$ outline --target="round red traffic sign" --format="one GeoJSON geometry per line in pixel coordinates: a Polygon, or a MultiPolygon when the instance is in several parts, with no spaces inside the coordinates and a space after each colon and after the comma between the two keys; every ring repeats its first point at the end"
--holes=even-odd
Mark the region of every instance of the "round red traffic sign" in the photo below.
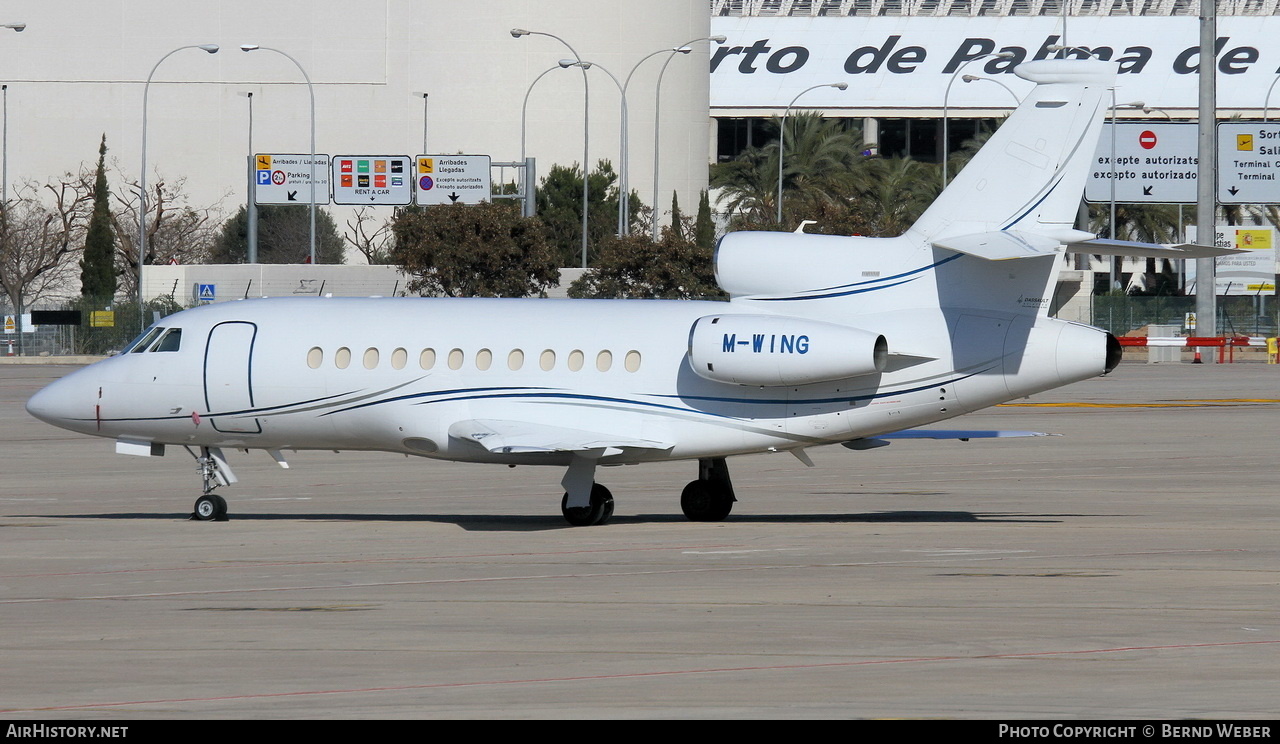
{"type": "Polygon", "coordinates": [[[280,170],[275,170],[272,174],[271,179],[274,185],[283,185],[286,180],[286,175],[284,171],[280,170]]]}
{"type": "Polygon", "coordinates": [[[1143,130],[1139,136],[1139,143],[1142,148],[1149,150],[1154,148],[1157,143],[1157,138],[1155,133],[1149,130],[1143,130]]]}

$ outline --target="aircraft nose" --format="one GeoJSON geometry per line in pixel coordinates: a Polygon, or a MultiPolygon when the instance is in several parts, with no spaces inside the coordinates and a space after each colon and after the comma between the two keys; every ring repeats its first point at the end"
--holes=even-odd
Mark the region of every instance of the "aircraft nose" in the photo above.
{"type": "Polygon", "coordinates": [[[26,403],[26,410],[30,415],[47,423],[64,428],[71,428],[70,423],[75,417],[84,418],[85,402],[77,400],[76,390],[79,386],[66,379],[51,383],[33,395],[26,403]]]}

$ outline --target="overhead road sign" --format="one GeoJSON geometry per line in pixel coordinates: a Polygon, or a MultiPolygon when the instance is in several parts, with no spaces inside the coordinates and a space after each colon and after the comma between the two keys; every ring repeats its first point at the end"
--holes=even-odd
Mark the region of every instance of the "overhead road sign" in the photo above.
{"type": "MultiPolygon", "coordinates": [[[[310,154],[256,154],[255,158],[254,201],[260,205],[310,204],[312,163],[310,154]]],[[[330,202],[329,159],[328,154],[316,154],[314,163],[315,185],[315,204],[326,205],[330,202]]]]}
{"type": "Polygon", "coordinates": [[[1190,123],[1106,122],[1100,137],[1085,191],[1086,202],[1106,203],[1112,200],[1111,181],[1113,170],[1115,177],[1115,201],[1119,203],[1196,203],[1198,159],[1197,140],[1197,124],[1190,123]],[[1112,126],[1115,127],[1115,168],[1111,166],[1112,146],[1112,126]]]}
{"type": "Polygon", "coordinates": [[[452,204],[477,204],[491,199],[491,158],[487,155],[419,155],[416,159],[415,175],[416,179],[416,204],[421,205],[452,204]]]}
{"type": "Polygon", "coordinates": [[[355,205],[408,205],[412,202],[413,160],[408,156],[341,155],[333,157],[333,199],[336,204],[355,205]]]}
{"type": "Polygon", "coordinates": [[[1217,125],[1218,165],[1217,200],[1223,204],[1280,204],[1280,123],[1248,122],[1224,122],[1217,125]]]}

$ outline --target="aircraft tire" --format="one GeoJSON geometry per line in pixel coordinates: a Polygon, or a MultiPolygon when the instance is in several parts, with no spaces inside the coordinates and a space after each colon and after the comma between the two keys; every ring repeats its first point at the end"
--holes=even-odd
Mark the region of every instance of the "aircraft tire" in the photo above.
{"type": "Polygon", "coordinates": [[[684,514],[690,521],[709,522],[723,521],[729,515],[734,501],[731,491],[711,481],[695,480],[687,484],[681,495],[681,507],[684,514]]]}
{"type": "Polygon", "coordinates": [[[571,508],[567,507],[568,493],[564,494],[561,505],[564,518],[573,526],[582,526],[603,525],[613,516],[615,504],[610,491],[601,484],[595,483],[592,488],[589,506],[571,508]]]}
{"type": "Polygon", "coordinates": [[[196,500],[192,517],[199,521],[225,521],[228,507],[226,500],[216,494],[204,494],[196,500]]]}

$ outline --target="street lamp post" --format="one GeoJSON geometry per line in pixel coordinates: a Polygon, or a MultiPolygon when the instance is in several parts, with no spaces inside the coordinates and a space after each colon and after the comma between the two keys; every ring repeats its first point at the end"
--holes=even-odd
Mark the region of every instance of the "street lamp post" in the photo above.
{"type": "Polygon", "coordinates": [[[543,71],[533,80],[527,89],[523,101],[521,111],[520,148],[520,162],[526,161],[527,105],[533,89],[544,76],[558,69],[563,69],[577,65],[577,61],[572,59],[562,59],[558,64],[543,71]]]}
{"type": "MultiPolygon", "coordinates": [[[[626,156],[627,106],[624,86],[612,72],[597,63],[589,61],[582,61],[572,62],[568,60],[561,60],[561,66],[574,66],[582,68],[584,71],[593,67],[605,72],[615,84],[620,94],[621,106],[620,115],[621,119],[620,140],[619,173],[620,194],[619,199],[619,212],[617,230],[617,235],[621,236],[625,235],[625,201],[622,195],[625,191],[626,175],[626,156]],[[566,61],[571,64],[565,65],[566,61]]],[[[584,255],[584,269],[585,267],[585,253],[584,255]]]]}
{"type": "Polygon", "coordinates": [[[778,160],[779,158],[777,197],[777,222],[780,227],[782,221],[783,173],[784,148],[785,144],[785,122],[790,110],[797,100],[806,93],[819,88],[830,87],[843,91],[848,88],[847,83],[839,82],[840,83],[821,84],[812,86],[803,90],[794,97],[786,108],[780,122],[778,160]]]}
{"type": "MultiPolygon", "coordinates": [[[[586,268],[587,264],[589,196],[589,86],[585,66],[582,70],[584,85],[584,138],[582,172],[583,186],[581,232],[581,260],[582,268],[586,268]]],[[[545,36],[555,39],[568,48],[577,63],[581,63],[582,59],[575,49],[563,39],[550,33],[515,28],[510,31],[513,38],[520,38],[524,36],[535,35],[545,36]]]]}
{"type": "Polygon", "coordinates": [[[258,220],[256,200],[256,166],[254,161],[255,155],[253,145],[253,91],[245,91],[238,94],[247,98],[248,120],[248,159],[247,189],[248,197],[246,205],[247,249],[247,263],[252,264],[258,263],[258,220]]]}
{"type": "MultiPolygon", "coordinates": [[[[1116,90],[1112,86],[1111,91],[1112,104],[1110,108],[1111,127],[1110,146],[1110,197],[1109,238],[1114,241],[1116,236],[1116,109],[1121,108],[1145,108],[1145,103],[1141,101],[1135,101],[1122,104],[1116,104],[1116,90]]],[[[1120,263],[1123,259],[1119,256],[1113,256],[1111,260],[1110,275],[1110,288],[1114,290],[1120,288],[1120,263]]]]}
{"type": "MultiPolygon", "coordinates": [[[[659,74],[655,88],[654,164],[653,179],[653,198],[654,218],[651,225],[651,238],[655,243],[658,238],[657,206],[659,197],[660,127],[661,118],[660,111],[660,93],[662,81],[668,66],[675,57],[675,53],[671,53],[664,62],[659,74]]],[[[724,44],[728,38],[722,34],[690,40],[675,50],[683,54],[687,54],[683,49],[688,49],[690,45],[702,41],[712,41],[718,44],[724,44]]]]}
{"type": "MultiPolygon", "coordinates": [[[[7,210],[7,130],[8,126],[7,105],[7,84],[0,87],[3,97],[3,132],[0,136],[3,141],[0,147],[0,190],[0,210],[7,210]]],[[[23,336],[22,316],[24,310],[21,296],[15,309],[18,334],[19,355],[25,355],[23,336]]],[[[22,32],[26,27],[25,23],[0,24],[0,28],[7,28],[17,32],[22,32]]]]}
{"type": "MultiPolygon", "coordinates": [[[[692,49],[686,45],[679,47],[661,49],[644,56],[632,67],[620,88],[622,113],[621,118],[620,149],[620,161],[619,224],[619,235],[629,235],[629,226],[629,139],[626,94],[633,76],[642,63],[655,56],[665,53],[670,55],[691,53],[692,49]]],[[[656,224],[657,206],[656,202],[652,205],[656,224]]]]}
{"type": "Polygon", "coordinates": [[[252,44],[241,44],[240,49],[245,52],[260,50],[274,52],[283,56],[292,62],[303,76],[308,86],[310,101],[310,161],[309,248],[310,263],[317,264],[316,235],[316,177],[315,173],[316,157],[316,120],[314,87],[310,78],[306,71],[294,57],[279,49],[252,44]]]}
{"type": "Polygon", "coordinates": [[[1277,82],[1280,82],[1280,75],[1278,75],[1272,82],[1268,89],[1267,93],[1264,99],[1264,114],[1263,121],[1266,122],[1269,120],[1269,100],[1277,82]]]}
{"type": "Polygon", "coordinates": [[[942,185],[945,189],[949,179],[949,93],[956,79],[968,64],[986,58],[1011,58],[1015,55],[1010,52],[995,53],[978,55],[970,58],[960,64],[950,78],[944,91],[942,129],[942,144],[940,156],[942,163],[942,185]]]}
{"type": "Polygon", "coordinates": [[[199,44],[178,47],[165,54],[151,69],[144,86],[142,118],[142,132],[141,165],[139,188],[139,249],[138,258],[137,289],[139,309],[140,330],[146,326],[144,309],[145,301],[143,286],[144,267],[146,254],[147,176],[147,121],[149,88],[156,71],[163,62],[175,53],[187,49],[200,49],[210,54],[219,52],[219,46],[215,44],[199,44]]]}
{"type": "Polygon", "coordinates": [[[1005,89],[1011,96],[1015,103],[1015,108],[1021,101],[1017,95],[1009,86],[1002,82],[993,78],[970,75],[963,75],[962,82],[969,83],[979,81],[987,81],[998,85],[1005,89]]]}

